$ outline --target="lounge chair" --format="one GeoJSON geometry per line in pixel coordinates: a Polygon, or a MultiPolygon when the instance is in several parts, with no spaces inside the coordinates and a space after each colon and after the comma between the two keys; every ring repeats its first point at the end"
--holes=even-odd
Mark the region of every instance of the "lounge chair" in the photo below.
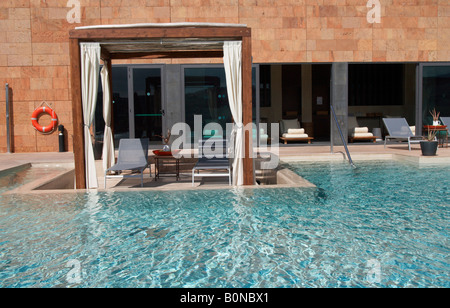
{"type": "Polygon", "coordinates": [[[192,186],[194,186],[195,177],[228,177],[229,185],[231,185],[231,167],[229,159],[227,156],[226,140],[222,139],[212,139],[208,140],[199,140],[199,159],[198,161],[192,170],[192,186]],[[212,157],[213,153],[208,153],[208,149],[211,149],[217,157],[212,157]]]}
{"type": "Polygon", "coordinates": [[[384,146],[386,147],[387,140],[407,141],[408,143],[408,148],[411,152],[411,143],[419,143],[422,138],[421,136],[415,136],[412,132],[410,127],[407,122],[405,118],[383,118],[384,125],[388,131],[388,135],[385,137],[385,141],[384,146]]]}
{"type": "Polygon", "coordinates": [[[374,142],[375,143],[377,137],[372,134],[374,133],[369,132],[369,131],[368,127],[360,127],[357,121],[355,116],[349,116],[348,119],[348,124],[349,130],[348,130],[350,142],[352,142],[352,143],[356,140],[370,140],[374,142]]]}
{"type": "Polygon", "coordinates": [[[450,117],[440,117],[442,125],[448,126],[447,127],[448,130],[450,127],[450,117]]]}
{"type": "MultiPolygon", "coordinates": [[[[114,178],[119,177],[123,178],[128,177],[141,177],[141,187],[143,187],[143,173],[145,169],[149,166],[148,161],[148,139],[121,139],[119,145],[119,149],[117,163],[105,171],[105,189],[106,185],[107,178],[114,178]],[[119,175],[109,175],[107,174],[112,171],[114,171],[119,173],[119,175]],[[131,174],[120,174],[122,172],[126,170],[131,172],[131,174]],[[133,174],[133,172],[139,172],[139,174],[133,174]]],[[[150,178],[151,176],[151,169],[150,171],[150,178]]]]}
{"type": "Polygon", "coordinates": [[[313,138],[308,136],[305,132],[304,128],[301,128],[300,125],[299,121],[296,119],[288,120],[284,119],[280,121],[280,131],[281,135],[280,139],[284,141],[284,144],[287,144],[288,141],[307,141],[309,145],[310,143],[313,138]]]}
{"type": "Polygon", "coordinates": [[[442,125],[448,126],[447,127],[447,131],[445,135],[446,136],[442,136],[441,133],[445,133],[446,132],[439,132],[439,136],[443,138],[445,137],[446,142],[448,142],[448,136],[450,132],[450,117],[440,117],[440,118],[442,125]]]}

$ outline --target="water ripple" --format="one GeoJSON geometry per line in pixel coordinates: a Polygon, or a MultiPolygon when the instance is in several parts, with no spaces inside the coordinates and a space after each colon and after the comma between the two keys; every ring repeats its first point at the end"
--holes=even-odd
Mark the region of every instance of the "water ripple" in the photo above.
{"type": "Polygon", "coordinates": [[[435,187],[436,180],[445,185],[442,174],[403,165],[393,164],[369,164],[354,171],[345,164],[293,165],[294,170],[317,185],[318,189],[288,189],[230,190],[186,192],[130,192],[44,195],[37,199],[33,196],[21,195],[2,196],[0,224],[0,287],[374,287],[449,287],[448,274],[450,199],[440,194],[443,188],[435,187]],[[423,172],[427,173],[434,185],[417,177],[423,172]],[[79,280],[73,282],[72,273],[78,274],[79,280]],[[76,267],[66,266],[74,259],[76,267]],[[414,175],[414,181],[404,181],[414,175]]]}

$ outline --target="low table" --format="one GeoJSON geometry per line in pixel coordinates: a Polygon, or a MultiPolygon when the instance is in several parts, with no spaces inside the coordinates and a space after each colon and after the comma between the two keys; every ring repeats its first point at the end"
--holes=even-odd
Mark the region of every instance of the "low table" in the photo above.
{"type": "Polygon", "coordinates": [[[315,139],[312,137],[295,138],[290,138],[280,137],[280,139],[284,141],[284,144],[287,144],[287,141],[307,141],[309,145],[310,143],[311,145],[311,140],[315,139]]]}
{"type": "Polygon", "coordinates": [[[174,174],[176,177],[177,182],[180,178],[180,162],[181,156],[173,157],[175,156],[169,155],[156,155],[154,156],[155,162],[155,182],[159,178],[160,174],[174,174]],[[161,165],[166,161],[175,161],[175,172],[169,172],[161,173],[160,170],[161,165]]]}
{"type": "Polygon", "coordinates": [[[424,125],[423,128],[424,133],[427,133],[431,131],[441,132],[445,132],[442,134],[443,133],[439,133],[438,138],[439,145],[442,147],[444,147],[444,140],[447,148],[448,146],[448,130],[446,125],[424,125]]]}
{"type": "Polygon", "coordinates": [[[355,142],[353,141],[364,140],[372,140],[374,144],[375,142],[376,144],[376,139],[380,137],[376,136],[373,136],[371,137],[349,137],[351,143],[355,142]]]}

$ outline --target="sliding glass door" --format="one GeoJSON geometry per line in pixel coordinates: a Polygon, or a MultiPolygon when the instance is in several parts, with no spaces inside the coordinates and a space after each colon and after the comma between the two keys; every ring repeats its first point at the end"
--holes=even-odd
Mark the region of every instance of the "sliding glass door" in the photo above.
{"type": "Polygon", "coordinates": [[[228,101],[225,72],[223,67],[211,67],[186,67],[184,70],[184,83],[185,115],[185,121],[193,131],[194,127],[194,116],[202,116],[202,128],[211,123],[216,123],[220,125],[221,129],[210,129],[204,132],[204,138],[212,137],[221,138],[226,137],[226,123],[232,123],[232,117],[228,101]]]}
{"type": "Polygon", "coordinates": [[[435,63],[425,63],[420,65],[420,82],[421,80],[419,99],[421,99],[421,119],[423,125],[432,124],[432,118],[430,112],[435,108],[440,115],[446,117],[450,116],[450,64],[446,63],[445,64],[435,63]]]}
{"type": "MultiPolygon", "coordinates": [[[[201,126],[203,130],[201,138],[228,138],[229,132],[226,131],[226,124],[233,122],[228,100],[225,71],[223,65],[185,65],[182,70],[184,79],[184,95],[185,121],[191,129],[193,138],[194,138],[194,120],[195,116],[201,116],[202,120],[201,126]],[[220,129],[213,128],[220,126],[220,129]]],[[[259,110],[258,105],[259,95],[259,91],[256,91],[256,86],[259,82],[259,68],[255,65],[253,69],[252,79],[253,83],[253,122],[259,125],[259,110]]],[[[257,137],[257,132],[255,131],[255,137],[257,137]]],[[[192,138],[191,143],[195,141],[192,138]]]]}
{"type": "Polygon", "coordinates": [[[129,97],[129,108],[130,138],[147,138],[151,141],[158,141],[162,139],[159,136],[167,134],[163,130],[163,119],[164,113],[163,102],[162,67],[140,67],[129,67],[129,93],[133,93],[129,97]]]}

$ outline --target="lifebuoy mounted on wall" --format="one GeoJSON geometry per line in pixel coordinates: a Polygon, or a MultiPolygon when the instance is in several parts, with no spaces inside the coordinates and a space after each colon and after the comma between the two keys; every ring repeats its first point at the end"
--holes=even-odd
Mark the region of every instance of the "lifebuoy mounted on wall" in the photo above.
{"type": "Polygon", "coordinates": [[[56,114],[49,106],[45,107],[46,106],[41,106],[36,109],[32,114],[31,118],[32,124],[36,130],[42,133],[49,133],[53,132],[56,128],[57,127],[58,119],[56,114]],[[51,117],[51,122],[49,125],[45,126],[41,126],[38,122],[38,118],[42,113],[46,113],[50,115],[51,117]]]}

